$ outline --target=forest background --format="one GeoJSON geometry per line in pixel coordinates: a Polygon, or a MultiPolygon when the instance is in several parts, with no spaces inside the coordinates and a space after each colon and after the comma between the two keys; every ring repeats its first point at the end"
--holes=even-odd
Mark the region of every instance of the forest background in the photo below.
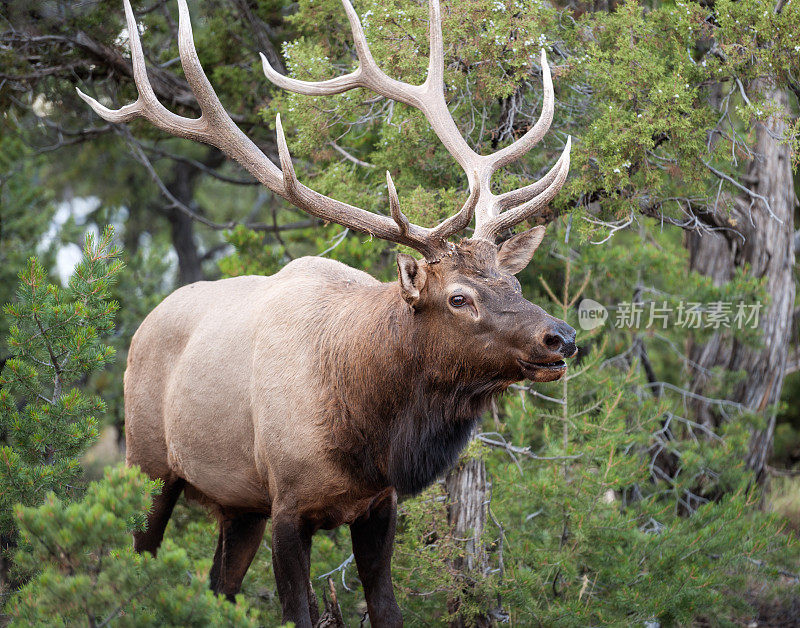
{"type": "MultiPolygon", "coordinates": [[[[545,174],[572,136],[572,172],[560,195],[530,223],[548,225],[547,237],[529,268],[519,275],[525,296],[578,328],[580,352],[566,379],[555,384],[515,386],[494,405],[455,470],[420,496],[402,503],[393,574],[408,625],[643,625],[795,625],[800,619],[797,532],[800,527],[800,311],[797,295],[800,57],[798,0],[640,1],[451,0],[443,3],[447,100],[460,130],[477,152],[491,152],[523,134],[538,117],[542,97],[540,49],[548,53],[557,94],[552,132],[524,160],[494,178],[499,193],[545,174]],[[586,298],[606,308],[605,322],[589,330],[586,298]],[[457,512],[478,503],[466,525],[457,512]]],[[[140,120],[124,126],[104,123],[76,96],[76,87],[114,108],[135,99],[122,2],[0,1],[0,303],[10,303],[0,318],[0,623],[127,625],[278,624],[280,617],[269,553],[269,530],[235,606],[211,595],[205,588],[217,532],[202,508],[181,502],[158,558],[133,554],[128,531],[139,524],[156,485],[118,466],[124,455],[122,379],[129,340],[143,318],[168,292],[185,283],[241,274],[270,274],[301,255],[329,256],[392,281],[397,247],[309,217],[263,188],[215,148],[170,138],[140,120]]],[[[274,119],[280,111],[300,181],[325,194],[381,214],[389,212],[384,171],[390,170],[409,219],[430,226],[455,211],[467,196],[465,177],[417,111],[359,90],[317,99],[280,92],[262,76],[258,51],[278,70],[307,81],[331,78],[356,67],[351,35],[340,0],[197,0],[189,2],[198,52],[215,90],[240,127],[277,163],[274,119]]],[[[392,76],[414,83],[423,80],[427,61],[427,7],[417,0],[356,1],[375,60],[392,76]]],[[[186,116],[200,114],[177,59],[177,6],[169,0],[149,0],[133,5],[155,92],[165,105],[186,116]]],[[[366,613],[345,530],[316,535],[311,575],[320,598],[334,586],[346,625],[358,625],[366,613]]]]}

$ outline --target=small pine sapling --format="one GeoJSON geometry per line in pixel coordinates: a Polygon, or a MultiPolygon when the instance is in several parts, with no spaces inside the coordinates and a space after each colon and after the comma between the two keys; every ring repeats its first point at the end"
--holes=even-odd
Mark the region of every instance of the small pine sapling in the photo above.
{"type": "Polygon", "coordinates": [[[11,321],[8,345],[12,354],[0,375],[0,461],[0,531],[5,549],[14,539],[13,505],[19,503],[29,506],[40,504],[51,490],[59,497],[69,497],[75,491],[75,480],[81,473],[79,458],[98,437],[97,416],[105,407],[100,399],[83,391],[79,385],[88,375],[103,368],[114,356],[114,350],[103,341],[112,332],[118,304],[108,295],[123,266],[113,242],[113,230],[107,227],[97,241],[91,234],[87,235],[82,259],[76,267],[66,288],[49,283],[46,271],[37,258],[31,257],[20,278],[16,301],[3,309],[11,321]]]}

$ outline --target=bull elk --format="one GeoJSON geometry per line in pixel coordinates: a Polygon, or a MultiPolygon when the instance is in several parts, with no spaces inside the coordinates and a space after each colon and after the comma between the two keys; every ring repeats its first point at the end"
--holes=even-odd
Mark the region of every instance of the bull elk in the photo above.
{"type": "Polygon", "coordinates": [[[163,481],[163,492],[155,499],[146,530],[134,534],[135,550],[156,552],[179,493],[203,502],[217,515],[220,531],[210,579],[212,590],[234,597],[262,539],[267,518],[272,517],[273,564],[284,620],[308,628],[319,614],[308,577],[312,533],[349,523],[355,558],[373,626],[397,626],[403,622],[392,588],[390,569],[398,496],[419,492],[452,466],[491,398],[522,378],[540,382],[558,380],[567,370],[563,359],[575,355],[575,330],[526,300],[514,275],[527,265],[544,235],[544,227],[533,228],[496,245],[496,235],[535,215],[557,194],[569,171],[570,140],[555,166],[539,181],[496,196],[490,189],[491,174],[524,154],[546,134],[554,112],[551,74],[542,50],[543,109],[538,122],[514,143],[488,156],[475,153],[460,134],[444,100],[443,51],[439,1],[430,0],[429,64],[425,83],[416,86],[392,79],[379,68],[370,53],[360,21],[349,0],[343,0],[360,66],[349,74],[317,83],[280,76],[262,55],[264,73],[275,85],[306,95],[329,95],[360,87],[419,109],[468,177],[470,193],[461,210],[432,229],[412,224],[403,213],[391,177],[387,172],[390,218],[315,193],[297,180],[278,115],[277,132],[280,168],[274,165],[228,116],[204,73],[195,50],[186,1],[179,0],[179,52],[187,80],[202,110],[198,120],[174,115],[158,102],[148,80],[136,23],[129,0],[124,0],[134,76],[139,93],[137,101],[112,111],[79,91],[80,96],[105,120],[118,124],[142,117],[169,134],[211,144],[235,160],[272,191],[313,216],[416,249],[424,259],[397,254],[398,281],[386,283],[335,261],[312,256],[293,261],[272,277],[250,276],[187,285],[173,293],[149,314],[132,339],[125,378],[126,462],[163,481]],[[455,244],[448,240],[471,223],[474,214],[474,235],[455,244]]]}

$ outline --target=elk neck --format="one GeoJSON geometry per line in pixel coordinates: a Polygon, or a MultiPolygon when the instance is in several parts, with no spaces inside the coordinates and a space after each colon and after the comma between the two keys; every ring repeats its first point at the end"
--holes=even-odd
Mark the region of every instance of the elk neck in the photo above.
{"type": "Polygon", "coordinates": [[[395,283],[361,286],[326,312],[326,331],[322,334],[319,345],[321,389],[326,391],[325,407],[331,454],[353,479],[376,489],[391,485],[401,494],[417,494],[453,465],[493,396],[504,390],[511,383],[494,375],[477,372],[455,355],[448,355],[447,345],[430,332],[430,326],[401,298],[399,285],[395,283]]]}

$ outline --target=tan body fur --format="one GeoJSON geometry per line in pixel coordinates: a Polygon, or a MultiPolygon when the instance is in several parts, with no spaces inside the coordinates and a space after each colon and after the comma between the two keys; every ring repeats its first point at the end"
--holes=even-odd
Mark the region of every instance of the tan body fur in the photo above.
{"type": "Polygon", "coordinates": [[[363,513],[375,495],[356,493],[333,460],[326,462],[327,441],[319,427],[327,422],[320,378],[319,336],[324,330],[356,325],[356,312],[341,309],[342,298],[361,302],[365,287],[380,291],[384,286],[367,274],[333,261],[317,258],[295,260],[272,278],[252,276],[192,284],[173,293],[148,316],[133,338],[125,379],[127,461],[155,477],[181,476],[203,500],[223,510],[270,512],[285,505],[304,517],[325,512],[325,528],[349,523],[363,513]],[[338,511],[334,521],[326,513],[338,511]],[[282,496],[292,501],[283,505],[282,496]]]}

